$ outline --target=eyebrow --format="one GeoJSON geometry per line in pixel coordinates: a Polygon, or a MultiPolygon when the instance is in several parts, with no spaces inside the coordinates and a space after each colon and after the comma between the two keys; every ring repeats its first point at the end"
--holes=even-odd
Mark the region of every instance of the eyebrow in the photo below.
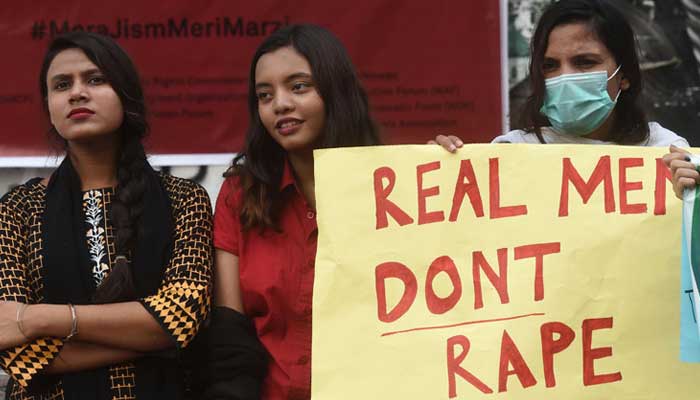
{"type": "MultiPolygon", "coordinates": [[[[50,78],[50,82],[55,83],[53,82],[69,79],[72,77],[68,74],[64,74],[60,73],[62,74],[57,74],[50,78]]],[[[80,73],[81,76],[88,76],[92,75],[96,73],[101,73],[101,70],[98,68],[91,68],[80,73]]]]}
{"type": "Polygon", "coordinates": [[[597,53],[580,53],[582,54],[577,54],[573,57],[585,57],[600,58],[601,56],[601,54],[597,53]]]}
{"type": "MultiPolygon", "coordinates": [[[[582,53],[573,55],[571,58],[581,57],[585,57],[600,58],[602,55],[598,53],[585,52],[587,53],[582,53]]],[[[557,60],[558,58],[550,56],[545,56],[542,58],[545,60],[557,60]]]]}
{"type": "MultiPolygon", "coordinates": [[[[288,83],[297,79],[302,78],[308,79],[312,79],[312,75],[304,72],[296,72],[286,77],[284,81],[286,83],[288,83]]],[[[255,85],[256,89],[268,87],[272,86],[271,84],[264,82],[260,82],[255,85]]]]}
{"type": "Polygon", "coordinates": [[[285,82],[289,82],[295,80],[295,79],[304,78],[311,79],[312,77],[310,74],[302,72],[298,72],[288,76],[285,80],[285,82]]]}

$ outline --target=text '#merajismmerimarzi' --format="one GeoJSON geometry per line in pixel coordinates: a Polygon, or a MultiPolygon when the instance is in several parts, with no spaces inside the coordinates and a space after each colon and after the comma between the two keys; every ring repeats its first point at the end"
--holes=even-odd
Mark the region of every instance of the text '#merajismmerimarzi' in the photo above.
{"type": "Polygon", "coordinates": [[[127,18],[117,18],[113,24],[97,23],[76,23],[65,20],[43,20],[35,21],[31,27],[31,38],[37,40],[50,39],[58,35],[71,31],[88,31],[110,36],[116,39],[171,39],[194,38],[233,38],[266,36],[279,29],[290,24],[290,18],[286,16],[275,19],[266,20],[224,16],[202,21],[197,21],[186,18],[170,18],[166,20],[153,22],[133,21],[127,18]]]}

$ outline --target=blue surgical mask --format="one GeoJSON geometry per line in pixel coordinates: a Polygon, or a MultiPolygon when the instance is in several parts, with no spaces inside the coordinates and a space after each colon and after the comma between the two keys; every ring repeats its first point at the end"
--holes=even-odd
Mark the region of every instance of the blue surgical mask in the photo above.
{"type": "Polygon", "coordinates": [[[612,112],[621,91],[616,95],[615,100],[610,99],[607,89],[607,82],[617,74],[621,67],[620,65],[615,72],[608,78],[606,71],[601,71],[585,73],[567,74],[545,80],[545,91],[544,102],[540,112],[548,118],[553,129],[558,133],[575,136],[585,136],[601,126],[612,112]]]}

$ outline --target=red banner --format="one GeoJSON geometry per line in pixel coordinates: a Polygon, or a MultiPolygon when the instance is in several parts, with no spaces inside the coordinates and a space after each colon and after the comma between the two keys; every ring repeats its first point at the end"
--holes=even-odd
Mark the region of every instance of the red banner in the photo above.
{"type": "Polygon", "coordinates": [[[51,38],[67,30],[84,29],[111,35],[128,51],[139,69],[147,96],[152,131],[147,150],[158,154],[229,153],[240,150],[248,118],[246,98],[249,63],[255,49],[266,35],[287,24],[309,22],[325,26],[337,34],[346,46],[369,93],[374,116],[381,124],[388,143],[421,143],[441,132],[456,133],[470,142],[488,141],[502,130],[501,61],[499,1],[376,1],[328,2],[319,0],[236,2],[225,0],[196,2],[181,0],[158,4],[132,0],[96,4],[75,0],[43,1],[19,2],[0,10],[0,46],[5,56],[0,68],[4,81],[0,88],[0,115],[5,123],[0,133],[0,156],[39,156],[47,153],[47,119],[42,110],[37,80],[43,54],[51,38]]]}

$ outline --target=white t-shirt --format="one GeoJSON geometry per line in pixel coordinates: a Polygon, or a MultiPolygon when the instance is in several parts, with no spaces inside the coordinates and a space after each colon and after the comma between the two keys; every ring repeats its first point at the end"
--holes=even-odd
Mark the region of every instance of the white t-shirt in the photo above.
{"type": "MultiPolygon", "coordinates": [[[[655,122],[649,122],[649,138],[638,145],[642,146],[667,147],[672,144],[679,147],[689,147],[688,141],[669,130],[664,128],[659,124],[655,122]]],[[[559,134],[549,127],[543,127],[541,130],[544,141],[549,144],[604,144],[613,145],[617,143],[576,136],[559,134]]],[[[526,143],[539,144],[541,143],[535,133],[530,133],[520,130],[515,130],[495,138],[491,143],[526,143]]]]}

